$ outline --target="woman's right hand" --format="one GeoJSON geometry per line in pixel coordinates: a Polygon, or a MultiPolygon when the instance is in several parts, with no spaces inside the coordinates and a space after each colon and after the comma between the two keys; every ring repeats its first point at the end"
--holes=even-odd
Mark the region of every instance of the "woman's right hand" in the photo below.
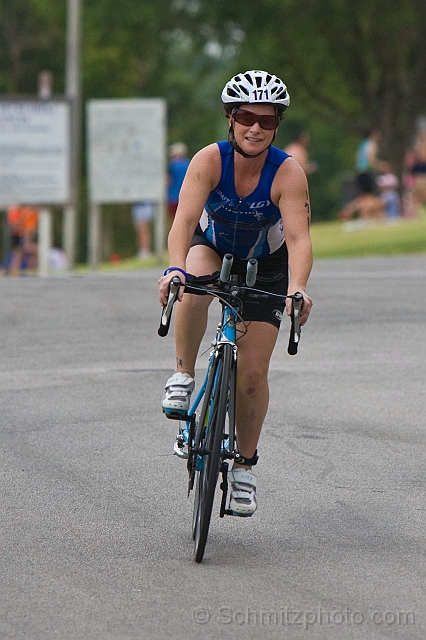
{"type": "MultiPolygon", "coordinates": [[[[164,306],[167,302],[169,293],[170,283],[171,279],[176,276],[181,280],[182,284],[186,284],[183,281],[184,277],[180,271],[170,271],[165,275],[160,278],[158,282],[159,286],[159,301],[161,306],[164,306]]],[[[179,288],[178,297],[178,301],[182,301],[184,290],[183,286],[179,288]]]]}

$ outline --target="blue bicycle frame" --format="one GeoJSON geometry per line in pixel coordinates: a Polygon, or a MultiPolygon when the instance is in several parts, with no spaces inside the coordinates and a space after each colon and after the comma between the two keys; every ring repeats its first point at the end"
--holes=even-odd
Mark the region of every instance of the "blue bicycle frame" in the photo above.
{"type": "Polygon", "coordinates": [[[211,353],[205,377],[200,389],[187,415],[190,417],[194,415],[204,395],[206,388],[208,377],[212,364],[216,350],[221,343],[225,342],[229,342],[235,345],[236,337],[235,312],[226,306],[223,310],[222,315],[222,320],[217,329],[215,341],[213,345],[214,348],[211,353]]]}
{"type": "MultiPolygon", "coordinates": [[[[213,348],[211,352],[205,376],[202,384],[187,414],[186,426],[182,433],[185,444],[188,445],[190,426],[195,417],[196,412],[205,394],[210,372],[212,367],[215,356],[220,349],[220,345],[224,343],[231,343],[235,349],[236,339],[236,333],[237,309],[232,308],[224,304],[222,311],[222,318],[217,328],[215,340],[213,344],[213,348]]],[[[214,396],[217,383],[217,376],[213,384],[212,392],[214,396]]],[[[229,448],[229,439],[225,443],[229,448]]]]}

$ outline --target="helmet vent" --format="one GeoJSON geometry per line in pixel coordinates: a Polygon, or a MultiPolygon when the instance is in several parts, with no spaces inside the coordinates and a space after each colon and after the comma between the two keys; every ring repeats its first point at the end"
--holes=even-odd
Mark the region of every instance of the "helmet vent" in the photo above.
{"type": "Polygon", "coordinates": [[[221,98],[224,104],[237,103],[263,103],[272,104],[283,111],[290,105],[290,98],[285,84],[279,78],[272,74],[259,70],[251,70],[234,76],[224,87],[221,98]]]}
{"type": "Polygon", "coordinates": [[[227,95],[231,96],[229,97],[237,98],[239,97],[239,93],[238,93],[234,90],[230,88],[228,88],[227,91],[227,95]]]}

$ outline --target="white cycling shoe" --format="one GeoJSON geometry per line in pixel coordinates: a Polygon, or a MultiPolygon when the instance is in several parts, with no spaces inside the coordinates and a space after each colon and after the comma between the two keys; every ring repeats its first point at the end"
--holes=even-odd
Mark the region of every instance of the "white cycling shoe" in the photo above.
{"type": "Polygon", "coordinates": [[[195,386],[195,381],[189,374],[178,372],[167,380],[165,387],[165,393],[162,400],[162,407],[163,411],[167,417],[180,419],[189,412],[190,404],[190,398],[195,386]]]}
{"type": "Polygon", "coordinates": [[[252,516],[257,508],[257,500],[256,496],[257,478],[255,474],[252,470],[247,470],[243,468],[234,468],[229,473],[228,478],[231,488],[229,508],[233,511],[233,515],[247,517],[252,516]]]}

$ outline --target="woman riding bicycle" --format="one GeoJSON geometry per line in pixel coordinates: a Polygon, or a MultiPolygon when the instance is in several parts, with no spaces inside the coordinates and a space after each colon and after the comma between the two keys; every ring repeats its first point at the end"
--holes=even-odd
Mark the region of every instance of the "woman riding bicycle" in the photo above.
{"type": "MultiPolygon", "coordinates": [[[[187,273],[198,276],[220,271],[223,255],[230,252],[234,257],[232,272],[244,276],[249,258],[258,259],[258,285],[261,289],[283,295],[301,291],[305,300],[301,314],[301,325],[306,323],[313,302],[305,290],[312,266],[312,250],[309,232],[310,208],[306,174],[295,159],[271,144],[290,101],[286,86],[279,78],[264,71],[253,70],[234,76],[222,91],[222,100],[230,126],[228,140],[208,145],[194,156],[189,166],[181,189],[178,208],[168,239],[170,266],[159,281],[160,303],[166,304],[171,277],[178,276],[184,281],[187,273]]],[[[231,488],[230,507],[237,514],[250,515],[257,509],[256,488],[257,479],[251,467],[257,463],[257,446],[269,402],[268,373],[270,360],[277,338],[284,305],[265,305],[247,302],[243,308],[244,332],[238,341],[236,420],[238,450],[245,464],[234,463],[229,479],[231,488]]],[[[194,387],[194,370],[199,347],[206,329],[208,308],[211,298],[185,294],[181,288],[175,317],[176,373],[167,381],[162,406],[165,413],[187,412],[194,387]]],[[[287,314],[291,313],[291,300],[287,300],[287,314]]]]}

